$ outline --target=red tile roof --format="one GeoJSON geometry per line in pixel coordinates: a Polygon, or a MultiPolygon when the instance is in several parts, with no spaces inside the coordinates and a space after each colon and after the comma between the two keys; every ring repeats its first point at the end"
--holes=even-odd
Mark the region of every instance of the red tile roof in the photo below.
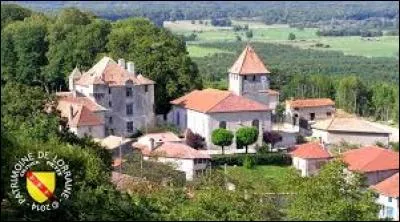
{"type": "Polygon", "coordinates": [[[357,149],[354,149],[343,153],[343,159],[348,165],[349,170],[361,172],[370,172],[379,171],[392,170],[399,169],[399,153],[383,148],[375,146],[368,146],[357,149]]]}
{"type": "Polygon", "coordinates": [[[69,118],[70,112],[70,107],[72,107],[72,119],[68,119],[68,125],[73,127],[80,126],[87,126],[104,125],[104,120],[93,112],[105,109],[96,104],[89,99],[84,97],[62,97],[58,99],[57,110],[61,111],[61,116],[64,117],[69,118]]]}
{"type": "Polygon", "coordinates": [[[330,106],[335,105],[335,102],[328,98],[319,98],[315,99],[303,99],[291,100],[293,101],[288,100],[287,103],[293,108],[298,108],[313,107],[326,106],[330,106]]]}
{"type": "Polygon", "coordinates": [[[136,73],[132,73],[128,72],[125,68],[123,68],[115,62],[115,61],[108,57],[104,57],[89,70],[78,77],[75,83],[79,85],[105,84],[114,85],[114,86],[125,85],[128,80],[130,80],[136,85],[141,85],[154,84],[154,81],[146,78],[140,74],[136,76],[136,73]]]}
{"type": "Polygon", "coordinates": [[[196,90],[172,101],[171,100],[171,104],[182,106],[184,108],[190,109],[204,113],[231,112],[256,111],[265,111],[270,110],[268,106],[262,104],[244,97],[235,95],[229,91],[225,91],[214,89],[206,89],[204,90],[196,90]]]}
{"type": "Polygon", "coordinates": [[[270,72],[265,66],[264,64],[255,52],[253,48],[251,46],[247,45],[246,47],[233,65],[229,70],[230,73],[233,73],[243,75],[265,74],[269,74],[270,72]]]}
{"type": "Polygon", "coordinates": [[[384,195],[388,197],[398,198],[399,196],[399,173],[396,173],[396,174],[373,186],[371,186],[371,188],[379,193],[384,195]]]}
{"type": "Polygon", "coordinates": [[[331,157],[330,153],[326,150],[317,142],[309,142],[309,143],[298,145],[296,147],[294,151],[290,152],[290,153],[293,157],[297,157],[305,159],[314,159],[331,158],[331,157]]]}

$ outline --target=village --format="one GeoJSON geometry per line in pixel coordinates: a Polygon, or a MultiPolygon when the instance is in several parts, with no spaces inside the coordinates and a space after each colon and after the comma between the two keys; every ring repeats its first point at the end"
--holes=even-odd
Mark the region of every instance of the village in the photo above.
{"type": "Polygon", "coordinates": [[[212,167],[212,160],[214,156],[254,153],[260,152],[260,147],[269,147],[269,152],[283,153],[291,158],[292,165],[302,177],[313,177],[325,164],[334,159],[340,159],[346,163],[348,173],[355,172],[363,174],[366,179],[366,189],[372,189],[376,194],[376,201],[381,207],[378,217],[399,220],[399,153],[391,150],[390,141],[398,142],[398,136],[389,129],[342,110],[335,108],[335,101],[328,98],[292,98],[284,102],[284,111],[279,113],[278,108],[280,92],[270,88],[270,69],[266,62],[261,60],[252,46],[248,43],[240,55],[228,71],[229,90],[207,88],[194,90],[170,101],[171,109],[167,115],[155,115],[155,85],[160,84],[135,71],[134,61],[126,61],[122,58],[104,57],[86,71],[75,68],[69,76],[69,92],[57,92],[57,109],[66,122],[65,127],[79,137],[90,136],[113,154],[113,181],[117,184],[130,175],[120,173],[119,168],[129,160],[125,156],[139,152],[143,161],[154,161],[173,165],[175,169],[185,174],[186,181],[190,181],[205,174],[212,167]],[[169,130],[159,130],[153,133],[148,130],[167,125],[177,128],[178,134],[169,130]]]}

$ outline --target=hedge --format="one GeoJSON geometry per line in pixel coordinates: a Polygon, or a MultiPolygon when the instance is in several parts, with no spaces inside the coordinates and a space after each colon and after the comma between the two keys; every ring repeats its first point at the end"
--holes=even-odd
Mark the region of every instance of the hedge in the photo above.
{"type": "Polygon", "coordinates": [[[233,165],[242,166],[246,155],[252,157],[257,165],[290,165],[292,160],[291,161],[291,157],[287,154],[283,153],[265,153],[263,154],[241,154],[213,155],[211,161],[213,166],[217,166],[226,164],[231,166],[233,165]]]}

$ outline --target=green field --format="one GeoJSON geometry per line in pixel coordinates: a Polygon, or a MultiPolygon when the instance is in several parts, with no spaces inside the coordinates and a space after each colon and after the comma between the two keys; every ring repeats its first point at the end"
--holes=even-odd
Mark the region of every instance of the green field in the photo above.
{"type": "Polygon", "coordinates": [[[286,166],[280,166],[264,165],[262,166],[257,166],[253,169],[245,169],[247,168],[236,166],[238,167],[227,167],[227,173],[229,177],[234,179],[254,189],[257,193],[276,192],[288,192],[293,190],[293,188],[288,181],[288,177],[291,169],[293,168],[286,166]]]}
{"type": "MultiPolygon", "coordinates": [[[[249,28],[253,31],[253,37],[250,41],[267,42],[281,44],[289,44],[298,47],[307,49],[309,48],[319,50],[330,50],[341,51],[347,55],[356,55],[370,57],[394,57],[398,56],[399,40],[399,36],[383,36],[375,39],[371,38],[370,40],[364,39],[358,36],[328,37],[320,37],[316,35],[317,28],[306,28],[302,30],[295,28],[291,28],[286,25],[266,25],[260,22],[250,21],[237,21],[233,20],[232,24],[249,24],[249,28]],[[292,41],[287,40],[289,33],[295,34],[296,39],[292,41]],[[315,47],[318,43],[322,44],[327,47],[315,47]]],[[[211,48],[203,49],[195,44],[209,42],[216,42],[237,41],[237,36],[241,37],[242,41],[248,41],[244,31],[234,32],[231,27],[212,27],[209,20],[208,25],[198,24],[197,20],[195,24],[191,24],[191,21],[177,21],[175,22],[166,22],[164,26],[173,32],[178,34],[189,35],[194,31],[197,36],[197,41],[188,42],[188,49],[191,56],[196,57],[206,56],[210,54],[217,53],[222,50],[211,48]]]]}

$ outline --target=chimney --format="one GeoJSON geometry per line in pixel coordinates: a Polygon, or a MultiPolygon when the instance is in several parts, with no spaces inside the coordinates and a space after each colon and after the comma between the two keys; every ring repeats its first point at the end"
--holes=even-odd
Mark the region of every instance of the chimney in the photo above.
{"type": "Polygon", "coordinates": [[[68,119],[69,121],[72,120],[73,116],[73,107],[71,104],[69,107],[69,114],[68,119]]]}
{"type": "Polygon", "coordinates": [[[123,58],[119,58],[121,59],[118,59],[118,65],[120,65],[124,70],[125,68],[125,60],[123,58]]]}
{"type": "Polygon", "coordinates": [[[132,61],[128,61],[127,64],[127,68],[128,72],[133,73],[131,74],[135,74],[135,70],[134,63],[132,61]]]}

